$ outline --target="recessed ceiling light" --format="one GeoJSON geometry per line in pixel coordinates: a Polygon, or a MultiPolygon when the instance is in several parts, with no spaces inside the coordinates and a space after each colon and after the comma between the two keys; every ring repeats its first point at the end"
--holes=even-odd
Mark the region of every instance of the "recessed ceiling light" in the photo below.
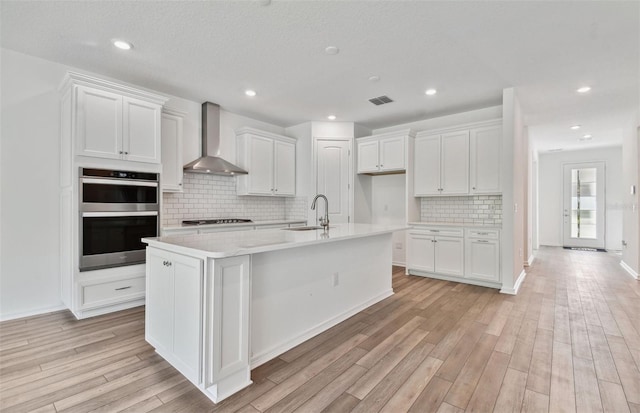
{"type": "Polygon", "coordinates": [[[585,135],[579,138],[578,140],[581,141],[588,141],[592,139],[592,135],[590,134],[585,134],[585,135]]]}
{"type": "Polygon", "coordinates": [[[373,76],[371,76],[367,79],[372,82],[376,82],[380,80],[380,77],[375,75],[373,76]]]}
{"type": "Polygon", "coordinates": [[[329,46],[325,48],[325,53],[329,55],[335,55],[339,53],[339,48],[338,48],[334,46],[329,46]]]}
{"type": "Polygon", "coordinates": [[[334,115],[330,115],[326,117],[330,120],[335,120],[336,118],[336,116],[334,115]]]}
{"type": "Polygon", "coordinates": [[[569,128],[572,130],[576,130],[580,129],[581,126],[579,125],[574,125],[569,128]]]}
{"type": "Polygon", "coordinates": [[[591,89],[592,88],[588,86],[584,86],[579,88],[576,90],[578,93],[586,93],[590,91],[591,89]]]}
{"type": "Polygon", "coordinates": [[[437,90],[435,89],[427,89],[425,92],[426,95],[432,96],[436,94],[437,92],[437,90]]]}
{"type": "Polygon", "coordinates": [[[120,49],[125,50],[130,50],[133,46],[132,44],[125,41],[119,40],[114,40],[113,43],[114,46],[120,49]]]}
{"type": "Polygon", "coordinates": [[[256,96],[256,92],[253,90],[246,90],[245,92],[245,96],[246,95],[250,97],[252,97],[256,96]]]}

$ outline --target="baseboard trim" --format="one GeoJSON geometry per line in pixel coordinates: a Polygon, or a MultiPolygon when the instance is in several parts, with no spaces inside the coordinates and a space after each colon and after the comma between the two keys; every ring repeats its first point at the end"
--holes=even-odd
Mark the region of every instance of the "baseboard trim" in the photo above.
{"type": "Polygon", "coordinates": [[[507,288],[503,287],[500,291],[500,293],[512,295],[517,295],[519,289],[522,283],[526,277],[526,272],[523,268],[516,281],[513,288],[507,288]]]}
{"type": "Polygon", "coordinates": [[[392,261],[392,264],[393,266],[406,267],[406,263],[404,262],[398,262],[392,261]]]}
{"type": "Polygon", "coordinates": [[[388,290],[352,308],[351,309],[332,318],[320,324],[313,327],[301,334],[268,350],[253,356],[250,362],[250,368],[253,369],[280,355],[298,345],[323,332],[376,303],[385,299],[393,295],[393,290],[388,290]]]}
{"type": "Polygon", "coordinates": [[[622,260],[620,262],[621,267],[630,275],[634,278],[634,279],[639,280],[639,274],[635,271],[627,264],[622,260]]]}
{"type": "Polygon", "coordinates": [[[532,254],[528,259],[526,263],[526,266],[531,266],[533,263],[535,258],[536,257],[532,254]]]}
{"type": "Polygon", "coordinates": [[[44,308],[23,312],[4,314],[0,314],[0,322],[5,321],[13,320],[21,318],[29,317],[33,316],[46,314],[60,311],[68,309],[63,305],[59,305],[57,306],[44,308]]]}

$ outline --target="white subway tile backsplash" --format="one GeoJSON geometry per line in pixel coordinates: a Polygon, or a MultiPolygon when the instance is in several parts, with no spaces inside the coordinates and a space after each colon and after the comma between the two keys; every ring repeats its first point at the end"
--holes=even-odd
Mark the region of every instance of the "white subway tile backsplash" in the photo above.
{"type": "Polygon", "coordinates": [[[468,224],[494,226],[501,226],[502,222],[502,195],[477,195],[475,196],[437,197],[425,197],[421,198],[421,220],[427,222],[459,223],[468,224]]]}
{"type": "Polygon", "coordinates": [[[183,181],[184,193],[163,193],[163,202],[162,226],[179,226],[182,220],[206,218],[246,218],[256,220],[306,220],[307,215],[306,211],[307,203],[306,197],[283,198],[279,197],[237,196],[235,178],[226,176],[185,174],[183,181]]]}

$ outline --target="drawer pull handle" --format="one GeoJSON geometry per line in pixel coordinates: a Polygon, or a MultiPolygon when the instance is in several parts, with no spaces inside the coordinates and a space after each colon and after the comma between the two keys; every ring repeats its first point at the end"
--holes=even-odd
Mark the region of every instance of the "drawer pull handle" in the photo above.
{"type": "Polygon", "coordinates": [[[172,265],[173,264],[169,261],[163,261],[163,265],[168,267],[172,265]]]}
{"type": "Polygon", "coordinates": [[[441,231],[439,230],[430,230],[430,232],[437,232],[437,233],[441,231]]]}
{"type": "Polygon", "coordinates": [[[125,286],[127,287],[122,287],[114,289],[116,290],[116,291],[129,289],[132,287],[130,286],[125,286]]]}
{"type": "Polygon", "coordinates": [[[483,243],[487,243],[490,241],[486,240],[477,240],[477,242],[483,243]]]}
{"type": "Polygon", "coordinates": [[[488,232],[479,232],[476,234],[481,235],[488,235],[488,232]]]}

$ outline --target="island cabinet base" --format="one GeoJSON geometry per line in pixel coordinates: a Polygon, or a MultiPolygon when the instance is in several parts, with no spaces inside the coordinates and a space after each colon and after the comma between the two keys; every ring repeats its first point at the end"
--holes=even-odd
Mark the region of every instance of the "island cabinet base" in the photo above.
{"type": "Polygon", "coordinates": [[[159,354],[216,403],[251,384],[249,356],[250,266],[250,255],[219,259],[191,257],[156,248],[147,247],[147,300],[145,338],[159,354]]]}
{"type": "Polygon", "coordinates": [[[391,232],[352,239],[339,239],[296,247],[220,258],[211,257],[204,252],[159,242],[147,247],[147,280],[146,339],[158,353],[177,369],[215,403],[251,384],[250,370],[335,325],[371,305],[393,294],[391,280],[391,232]]]}
{"type": "Polygon", "coordinates": [[[392,267],[391,233],[369,237],[257,254],[252,255],[251,365],[253,369],[372,305],[393,294],[391,281],[392,267]]]}

